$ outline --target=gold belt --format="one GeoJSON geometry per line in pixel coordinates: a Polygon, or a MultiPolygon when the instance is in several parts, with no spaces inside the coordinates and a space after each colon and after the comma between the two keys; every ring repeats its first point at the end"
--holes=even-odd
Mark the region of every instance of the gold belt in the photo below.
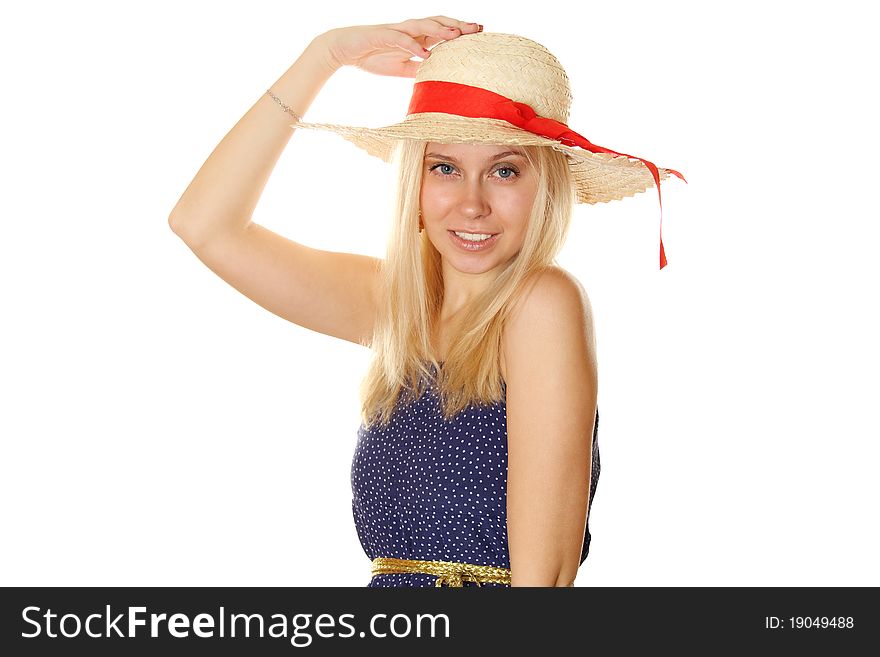
{"type": "Polygon", "coordinates": [[[420,573],[438,576],[434,586],[441,587],[445,581],[448,587],[463,587],[463,581],[474,581],[479,586],[483,583],[493,583],[510,585],[510,570],[505,568],[454,562],[440,561],[430,561],[377,557],[372,561],[372,575],[403,573],[420,573]]]}

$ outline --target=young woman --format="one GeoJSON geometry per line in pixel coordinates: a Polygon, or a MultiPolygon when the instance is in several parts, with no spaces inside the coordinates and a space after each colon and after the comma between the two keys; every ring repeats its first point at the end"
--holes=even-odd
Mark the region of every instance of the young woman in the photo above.
{"type": "Polygon", "coordinates": [[[543,46],[517,35],[485,33],[480,25],[438,15],[399,23],[338,28],[319,35],[230,131],[207,160],[170,214],[171,227],[208,267],[255,302],[298,325],[372,348],[375,356],[362,387],[362,420],[352,466],[353,516],[361,543],[372,564],[372,586],[571,586],[591,544],[588,517],[599,474],[596,343],[589,299],[579,281],[554,263],[566,237],[574,203],[606,202],[644,191],[674,171],[594,145],[566,125],[571,97],[565,70],[543,46]],[[385,259],[315,250],[282,237],[249,220],[265,184],[294,127],[334,131],[373,155],[393,163],[399,176],[393,226],[385,259]],[[306,123],[301,119],[332,72],[348,64],[376,74],[417,78],[405,121],[379,129],[306,123]]]}

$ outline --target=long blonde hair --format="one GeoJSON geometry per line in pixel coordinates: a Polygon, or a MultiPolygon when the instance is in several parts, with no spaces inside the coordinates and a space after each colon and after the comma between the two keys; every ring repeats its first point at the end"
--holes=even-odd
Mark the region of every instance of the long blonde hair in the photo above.
{"type": "Polygon", "coordinates": [[[545,146],[523,147],[539,182],[522,247],[488,288],[462,311],[441,370],[430,343],[442,308],[444,290],[440,256],[425,232],[418,232],[418,214],[426,141],[400,140],[396,145],[392,162],[397,177],[390,234],[381,274],[381,295],[374,335],[367,345],[375,354],[360,388],[361,418],[366,426],[387,425],[402,397],[421,398],[424,378],[433,377],[447,422],[468,406],[494,403],[502,398],[501,341],[504,324],[520,291],[543,268],[554,265],[567,236],[576,197],[566,155],[545,146]]]}

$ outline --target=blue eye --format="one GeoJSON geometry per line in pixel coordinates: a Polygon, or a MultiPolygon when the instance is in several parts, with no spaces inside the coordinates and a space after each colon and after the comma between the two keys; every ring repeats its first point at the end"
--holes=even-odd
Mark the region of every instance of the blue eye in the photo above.
{"type": "MultiPolygon", "coordinates": [[[[512,175],[500,176],[500,180],[510,180],[514,179],[520,175],[519,171],[516,167],[509,165],[502,165],[495,169],[495,172],[504,171],[509,171],[512,175]]],[[[440,172],[441,177],[448,177],[448,174],[444,172],[448,169],[454,170],[454,166],[447,163],[439,163],[430,167],[429,172],[432,172],[436,169],[444,168],[440,172]]]]}

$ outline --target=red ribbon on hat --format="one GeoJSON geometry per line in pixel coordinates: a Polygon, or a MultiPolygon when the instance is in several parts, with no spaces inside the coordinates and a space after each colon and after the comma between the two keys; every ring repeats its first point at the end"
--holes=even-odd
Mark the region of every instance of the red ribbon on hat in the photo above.
{"type": "MultiPolygon", "coordinates": [[[[439,112],[475,118],[485,118],[500,119],[534,134],[558,141],[569,146],[578,146],[592,152],[602,152],[640,160],[650,171],[654,179],[660,206],[660,270],[667,264],[662,238],[662,200],[660,190],[660,180],[658,168],[650,161],[593,144],[581,135],[573,131],[564,123],[540,116],[529,106],[482,88],[458,83],[443,81],[422,81],[415,84],[407,113],[439,112]]],[[[683,175],[675,170],[666,169],[686,183],[683,175]]]]}

